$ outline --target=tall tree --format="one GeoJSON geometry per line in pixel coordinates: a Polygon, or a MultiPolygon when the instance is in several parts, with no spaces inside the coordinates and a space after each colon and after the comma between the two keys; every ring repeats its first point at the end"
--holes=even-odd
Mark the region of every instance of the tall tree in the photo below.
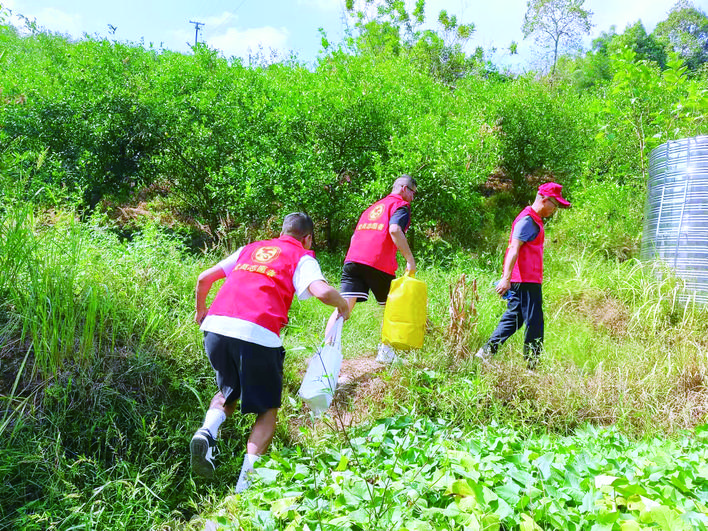
{"type": "Polygon", "coordinates": [[[554,76],[559,53],[564,50],[580,49],[580,38],[582,34],[589,34],[592,25],[590,20],[593,12],[583,9],[584,0],[528,0],[522,30],[525,38],[534,35],[537,44],[552,53],[552,74],[554,76]]]}
{"type": "Polygon", "coordinates": [[[438,18],[439,30],[422,29],[426,19],[425,12],[425,0],[416,0],[414,8],[410,13],[404,0],[346,0],[346,8],[349,15],[356,20],[356,27],[359,33],[355,41],[359,51],[376,55],[392,55],[397,56],[405,54],[436,79],[450,86],[454,86],[457,80],[469,74],[483,59],[483,51],[479,47],[473,55],[467,55],[465,49],[475,30],[474,23],[462,24],[455,14],[450,14],[445,10],[440,11],[438,18]]]}
{"type": "Polygon", "coordinates": [[[672,9],[667,19],[657,24],[653,35],[671,51],[678,53],[685,62],[689,69],[696,70],[702,65],[708,63],[708,17],[704,12],[697,8],[689,0],[679,0],[672,9]]]}

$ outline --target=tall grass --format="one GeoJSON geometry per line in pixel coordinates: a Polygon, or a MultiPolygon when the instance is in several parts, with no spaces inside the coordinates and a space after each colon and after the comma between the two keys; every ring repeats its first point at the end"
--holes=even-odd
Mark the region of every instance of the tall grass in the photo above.
{"type": "MultiPolygon", "coordinates": [[[[375,417],[410,410],[432,418],[442,415],[462,424],[498,422],[565,434],[584,424],[615,425],[635,436],[660,432],[670,434],[708,422],[708,340],[708,315],[706,309],[682,302],[682,283],[638,261],[607,260],[602,254],[569,252],[567,248],[551,245],[544,291],[546,330],[545,353],[538,371],[526,372],[521,354],[523,329],[504,345],[489,368],[478,365],[470,356],[489,337],[506,305],[489,286],[496,275],[471,259],[447,271],[421,270],[417,277],[428,281],[430,288],[430,318],[434,326],[428,332],[423,350],[407,355],[411,364],[381,375],[386,383],[370,392],[367,413],[375,417]],[[477,320],[471,324],[468,348],[452,347],[448,337],[448,288],[463,274],[478,280],[479,299],[476,303],[477,320]]],[[[344,326],[360,329],[354,318],[344,326]]],[[[356,340],[356,330],[349,335],[356,340]]]]}
{"type": "MultiPolygon", "coordinates": [[[[181,344],[187,348],[182,332],[187,324],[191,301],[184,296],[190,289],[198,267],[194,259],[189,259],[177,242],[153,226],[130,241],[121,243],[116,235],[94,224],[79,223],[73,214],[53,214],[51,218],[39,219],[27,205],[7,210],[0,226],[0,259],[4,272],[0,286],[4,294],[4,310],[18,329],[6,331],[11,336],[19,336],[21,343],[31,347],[35,368],[44,376],[56,374],[67,361],[84,364],[103,351],[127,346],[138,348],[146,344],[163,349],[181,344]]],[[[187,340],[194,337],[186,333],[187,340]]]]}
{"type": "Polygon", "coordinates": [[[203,260],[186,253],[178,241],[152,226],[123,242],[101,218],[80,223],[71,212],[35,212],[30,205],[6,205],[0,219],[0,262],[2,266],[0,320],[0,442],[0,529],[144,529],[169,518],[173,511],[188,515],[194,510],[188,501],[195,484],[185,486],[186,452],[191,429],[182,429],[186,420],[198,423],[203,412],[195,412],[192,387],[205,397],[213,393],[211,373],[200,349],[198,328],[192,324],[193,284],[203,260]]]}

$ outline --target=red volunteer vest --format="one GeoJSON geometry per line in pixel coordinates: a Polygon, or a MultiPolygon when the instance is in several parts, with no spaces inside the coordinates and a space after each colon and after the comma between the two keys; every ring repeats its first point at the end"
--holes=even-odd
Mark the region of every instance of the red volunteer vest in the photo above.
{"type": "Polygon", "coordinates": [[[543,221],[533,209],[529,206],[524,209],[516,218],[513,223],[509,240],[510,245],[513,235],[514,229],[517,223],[526,216],[530,216],[536,222],[540,229],[539,233],[533,241],[526,242],[520,247],[518,258],[514,267],[511,278],[511,282],[515,282],[542,283],[543,275],[543,252],[545,236],[543,221]]]}
{"type": "MultiPolygon", "coordinates": [[[[398,266],[396,258],[397,249],[389,233],[389,221],[392,215],[398,208],[410,205],[399,194],[390,194],[369,207],[361,216],[352,237],[349,249],[344,262],[355,262],[367,265],[394,276],[398,266]]],[[[408,226],[402,228],[407,231],[408,226]]]]}
{"type": "Polygon", "coordinates": [[[293,284],[293,276],[300,259],[305,255],[314,256],[314,252],[306,250],[298,240],[289,236],[282,236],[276,239],[254,242],[244,247],[240,254],[235,266],[218,292],[209,310],[207,315],[219,315],[242,319],[259,325],[279,335],[281,329],[288,321],[288,314],[295,290],[293,284]]]}

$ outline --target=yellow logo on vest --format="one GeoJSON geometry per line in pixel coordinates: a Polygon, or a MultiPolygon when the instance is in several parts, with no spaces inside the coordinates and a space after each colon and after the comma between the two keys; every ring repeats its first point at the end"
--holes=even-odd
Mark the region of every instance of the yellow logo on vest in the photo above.
{"type": "Polygon", "coordinates": [[[372,209],[368,216],[369,220],[375,220],[379,218],[380,218],[384,211],[384,205],[378,205],[373,209],[372,209]]]}
{"type": "Polygon", "coordinates": [[[260,247],[253,251],[252,256],[253,261],[258,263],[265,264],[269,263],[273,261],[280,255],[281,251],[280,247],[274,246],[263,246],[265,247],[260,247]]]}

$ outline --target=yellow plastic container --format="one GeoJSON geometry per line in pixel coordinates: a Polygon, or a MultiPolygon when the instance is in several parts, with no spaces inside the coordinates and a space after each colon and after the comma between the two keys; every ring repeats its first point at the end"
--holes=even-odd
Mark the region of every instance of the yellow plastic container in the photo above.
{"type": "Polygon", "coordinates": [[[405,275],[392,281],[384,312],[382,331],[382,342],[400,350],[416,349],[422,347],[424,338],[427,312],[427,285],[406,272],[405,275]]]}

